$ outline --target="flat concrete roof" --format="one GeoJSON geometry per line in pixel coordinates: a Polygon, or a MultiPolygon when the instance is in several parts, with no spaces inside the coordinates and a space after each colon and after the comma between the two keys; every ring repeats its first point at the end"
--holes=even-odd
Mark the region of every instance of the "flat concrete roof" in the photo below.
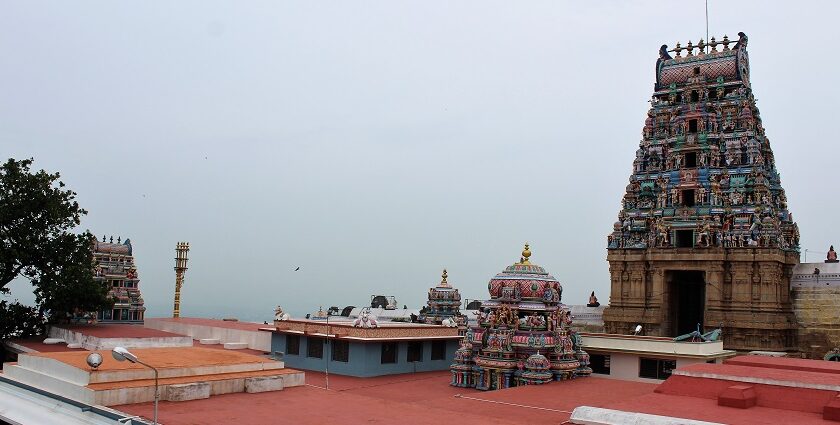
{"type": "Polygon", "coordinates": [[[452,339],[462,339],[458,334],[458,328],[435,325],[412,323],[402,323],[384,322],[377,327],[371,328],[354,327],[351,322],[343,321],[337,324],[330,320],[329,324],[324,320],[294,320],[275,321],[275,332],[288,334],[309,335],[328,338],[364,341],[382,341],[452,339]]]}
{"type": "Polygon", "coordinates": [[[583,350],[598,352],[615,352],[644,355],[665,356],[672,358],[676,357],[714,359],[736,356],[736,352],[731,350],[724,350],[722,341],[697,342],[675,341],[671,338],[597,333],[581,333],[583,350]]]}
{"type": "Polygon", "coordinates": [[[173,322],[214,327],[250,331],[258,331],[268,326],[274,326],[261,323],[238,321],[230,321],[218,319],[194,318],[181,317],[179,318],[146,318],[145,322],[158,321],[173,322]]]}
{"type": "MultiPolygon", "coordinates": [[[[198,347],[168,347],[164,348],[139,348],[129,350],[141,360],[157,368],[175,368],[252,363],[277,363],[273,360],[241,352],[237,350],[222,350],[198,347]]],[[[89,351],[73,351],[69,352],[32,353],[27,356],[50,358],[82,370],[90,371],[91,369],[85,361],[89,351]]],[[[145,366],[125,361],[121,362],[114,359],[108,350],[102,350],[103,363],[98,367],[97,371],[110,371],[132,369],[145,369],[145,366]]]]}

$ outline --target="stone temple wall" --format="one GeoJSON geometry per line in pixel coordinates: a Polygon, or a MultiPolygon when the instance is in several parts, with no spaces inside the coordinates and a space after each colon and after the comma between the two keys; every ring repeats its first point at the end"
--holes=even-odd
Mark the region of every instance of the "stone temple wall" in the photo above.
{"type": "Polygon", "coordinates": [[[800,349],[804,357],[815,359],[822,359],[830,351],[840,346],[840,263],[802,263],[795,267],[791,281],[791,298],[798,327],[798,341],[800,349]],[[819,269],[819,273],[814,272],[819,269]]]}

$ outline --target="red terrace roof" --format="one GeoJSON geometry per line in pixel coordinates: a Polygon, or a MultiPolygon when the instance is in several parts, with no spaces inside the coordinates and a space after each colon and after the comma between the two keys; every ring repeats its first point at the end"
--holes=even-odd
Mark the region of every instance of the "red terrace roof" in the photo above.
{"type": "MultiPolygon", "coordinates": [[[[706,375],[785,380],[806,385],[810,382],[840,381],[836,373],[822,373],[779,368],[783,366],[797,365],[811,369],[834,369],[834,365],[824,365],[821,361],[789,362],[796,359],[757,359],[748,358],[746,362],[757,362],[756,366],[698,364],[686,367],[660,385],[594,377],[486,392],[449,386],[450,373],[446,371],[364,378],[330,375],[330,391],[323,389],[325,378],[323,373],[306,371],[307,386],[291,388],[278,392],[213,396],[209,399],[175,403],[163,402],[160,408],[161,421],[170,425],[200,423],[289,423],[302,424],[392,422],[438,425],[454,416],[460,425],[487,424],[563,423],[569,419],[572,409],[583,405],[625,411],[738,425],[789,424],[837,424],[822,419],[821,408],[838,392],[792,386],[755,384],[759,405],[746,409],[718,406],[716,397],[722,390],[741,381],[712,378],[706,375]],[[766,360],[770,366],[759,364],[766,360]]],[[[148,417],[152,412],[152,403],[118,406],[123,411],[148,417]]]]}
{"type": "MultiPolygon", "coordinates": [[[[307,386],[289,388],[281,391],[252,394],[241,393],[213,396],[208,399],[174,403],[161,401],[159,413],[161,422],[170,425],[186,424],[243,423],[343,424],[372,423],[438,424],[456,419],[459,425],[482,424],[501,424],[560,423],[568,420],[573,409],[579,405],[602,406],[624,399],[652,393],[656,384],[614,380],[595,377],[487,392],[449,386],[450,372],[444,371],[365,378],[330,375],[330,391],[315,386],[324,386],[325,380],[322,373],[306,371],[307,386]],[[499,402],[506,404],[475,400],[466,397],[499,402]],[[531,406],[544,408],[536,409],[521,406],[531,406]]],[[[150,417],[153,409],[152,402],[114,407],[124,412],[150,417]]]]}
{"type": "Polygon", "coordinates": [[[748,366],[779,369],[837,374],[840,374],[840,362],[822,361],[818,361],[803,359],[749,355],[744,356],[738,356],[724,361],[724,364],[733,365],[748,366]]]}
{"type": "MultiPolygon", "coordinates": [[[[726,379],[732,381],[751,383],[763,383],[771,385],[779,385],[812,388],[822,387],[835,391],[840,390],[840,377],[835,373],[826,373],[767,367],[744,366],[735,364],[713,364],[699,363],[679,368],[675,374],[708,379],[726,379]]],[[[824,362],[820,360],[809,360],[813,362],[824,362]]]]}
{"type": "Polygon", "coordinates": [[[235,321],[226,321],[217,319],[191,318],[182,317],[178,318],[146,318],[145,321],[163,321],[208,326],[249,331],[258,331],[262,328],[274,328],[273,324],[265,325],[267,324],[249,322],[235,321]]]}
{"type": "Polygon", "coordinates": [[[168,337],[182,337],[183,335],[158,330],[145,327],[141,324],[100,323],[91,325],[59,325],[56,327],[72,330],[88,336],[92,336],[102,338],[145,338],[168,337]]]}
{"type": "MultiPolygon", "coordinates": [[[[838,422],[823,420],[821,413],[817,413],[778,409],[766,407],[756,406],[746,409],[718,406],[716,399],[712,399],[654,393],[609,404],[606,408],[625,411],[698,420],[736,425],[764,425],[771,424],[810,425],[815,424],[826,425],[830,424],[837,425],[838,422]]],[[[610,391],[609,387],[605,387],[604,391],[610,391]]]]}

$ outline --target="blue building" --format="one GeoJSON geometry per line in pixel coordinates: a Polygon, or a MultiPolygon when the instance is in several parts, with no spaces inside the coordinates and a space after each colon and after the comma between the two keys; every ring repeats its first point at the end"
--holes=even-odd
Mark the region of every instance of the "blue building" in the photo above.
{"type": "Polygon", "coordinates": [[[448,370],[458,347],[459,336],[457,328],[422,324],[390,322],[367,328],[356,326],[350,321],[337,318],[335,323],[331,317],[329,324],[324,320],[293,320],[275,321],[276,330],[272,333],[271,350],[277,354],[281,353],[287,367],[308,370],[325,370],[328,366],[330,373],[360,377],[364,377],[441,370],[448,370]]]}

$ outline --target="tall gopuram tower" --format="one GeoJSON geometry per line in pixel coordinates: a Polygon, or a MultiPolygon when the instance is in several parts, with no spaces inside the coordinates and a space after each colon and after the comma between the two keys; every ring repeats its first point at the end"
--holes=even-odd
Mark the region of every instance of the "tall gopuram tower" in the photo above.
{"type": "Polygon", "coordinates": [[[799,261],[799,231],[789,211],[772,151],[751,88],[746,34],[739,33],[740,39],[692,43],[669,50],[663,44],[656,65],[656,83],[630,179],[613,232],[608,236],[608,256],[611,278],[610,306],[603,312],[606,332],[627,334],[640,324],[644,335],[674,336],[722,327],[725,347],[729,349],[789,351],[796,350],[796,325],[790,301],[790,280],[793,268],[799,261]]]}
{"type": "Polygon", "coordinates": [[[134,258],[132,244],[128,238],[123,243],[119,236],[115,242],[112,235],[109,243],[103,235],[102,241],[94,240],[91,247],[95,263],[94,272],[94,280],[109,287],[108,297],[114,300],[113,308],[97,312],[97,320],[104,322],[143,322],[146,308],[139,287],[139,277],[134,258]]]}

